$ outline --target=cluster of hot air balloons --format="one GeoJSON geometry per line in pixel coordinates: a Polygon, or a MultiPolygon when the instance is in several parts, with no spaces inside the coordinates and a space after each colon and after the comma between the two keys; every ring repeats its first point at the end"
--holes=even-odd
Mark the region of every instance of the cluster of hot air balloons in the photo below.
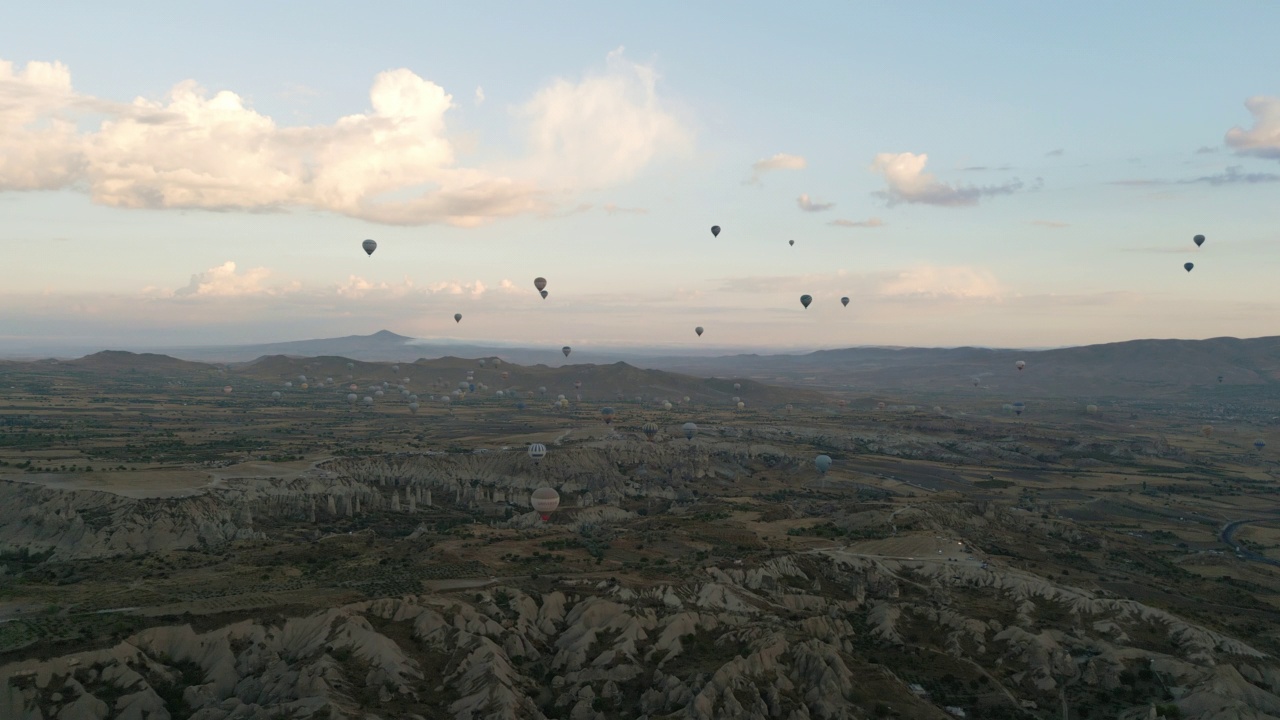
{"type": "MultiPolygon", "coordinates": [[[[1205,236],[1198,234],[1194,236],[1193,241],[1197,247],[1201,247],[1205,241],[1205,236]]],[[[1186,262],[1183,267],[1187,272],[1191,272],[1194,267],[1194,263],[1190,262],[1186,262]]]]}

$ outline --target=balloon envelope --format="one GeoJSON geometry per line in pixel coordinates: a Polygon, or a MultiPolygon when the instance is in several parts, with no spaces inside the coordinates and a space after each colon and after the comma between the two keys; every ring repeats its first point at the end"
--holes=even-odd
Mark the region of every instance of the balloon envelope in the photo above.
{"type": "Polygon", "coordinates": [[[828,455],[822,454],[824,455],[818,455],[815,459],[815,465],[821,474],[825,474],[832,464],[832,460],[828,455]]]}
{"type": "Polygon", "coordinates": [[[530,497],[530,503],[534,510],[540,513],[544,521],[549,520],[549,515],[557,509],[560,501],[560,497],[557,491],[548,487],[540,487],[533,492],[530,497]]]}
{"type": "Polygon", "coordinates": [[[652,442],[658,431],[657,425],[650,423],[646,423],[641,429],[648,439],[652,442]]]}
{"type": "Polygon", "coordinates": [[[1205,241],[1205,237],[1202,235],[1196,235],[1193,239],[1194,243],[1198,246],[1202,246],[1205,241]]]}
{"type": "Polygon", "coordinates": [[[562,352],[565,357],[569,356],[571,352],[571,347],[569,346],[566,346],[562,347],[562,352]]]}
{"type": "Polygon", "coordinates": [[[371,256],[376,249],[377,243],[371,239],[367,239],[362,242],[362,247],[367,254],[367,255],[371,256]]]}
{"type": "Polygon", "coordinates": [[[1188,262],[1184,264],[1184,268],[1187,272],[1191,272],[1194,267],[1194,263],[1188,262]]]}
{"type": "Polygon", "coordinates": [[[537,277],[534,281],[535,288],[540,292],[546,288],[547,282],[545,278],[541,277],[537,277]]]}
{"type": "Polygon", "coordinates": [[[542,443],[534,443],[529,446],[528,451],[529,457],[536,461],[540,460],[546,456],[547,452],[547,448],[542,443]]]}
{"type": "Polygon", "coordinates": [[[682,427],[682,431],[687,439],[691,440],[698,431],[697,425],[692,422],[687,422],[682,427]]]}
{"type": "Polygon", "coordinates": [[[718,237],[721,229],[719,225],[715,225],[711,227],[711,231],[714,237],[718,237]]]}
{"type": "Polygon", "coordinates": [[[841,302],[843,306],[847,307],[850,301],[850,297],[845,296],[841,298],[841,302]]]}
{"type": "Polygon", "coordinates": [[[1256,439],[1254,443],[1256,449],[1260,450],[1265,447],[1266,444],[1264,440],[1260,439],[1256,439]]]}
{"type": "Polygon", "coordinates": [[[461,323],[460,322],[460,321],[462,317],[461,313],[456,313],[454,316],[455,322],[461,323]]]}
{"type": "Polygon", "coordinates": [[[1016,361],[1015,366],[1018,370],[1022,370],[1024,369],[1026,365],[1025,361],[1016,361]]]}
{"type": "Polygon", "coordinates": [[[790,246],[794,246],[795,242],[793,239],[788,241],[790,246]]]}
{"type": "Polygon", "coordinates": [[[704,331],[704,327],[699,326],[695,328],[695,331],[698,336],[702,335],[704,331]]]}
{"type": "Polygon", "coordinates": [[[801,296],[800,301],[803,307],[808,308],[812,301],[812,297],[807,294],[801,296]]]}
{"type": "Polygon", "coordinates": [[[546,299],[549,293],[547,290],[542,290],[541,289],[540,294],[543,299],[546,299]]]}

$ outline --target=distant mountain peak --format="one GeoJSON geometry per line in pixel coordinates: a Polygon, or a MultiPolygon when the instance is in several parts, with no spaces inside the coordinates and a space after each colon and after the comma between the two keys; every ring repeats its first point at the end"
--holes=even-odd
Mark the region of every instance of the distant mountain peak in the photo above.
{"type": "Polygon", "coordinates": [[[413,339],[409,337],[400,335],[391,331],[383,329],[368,337],[372,339],[383,340],[396,340],[407,341],[413,339]]]}

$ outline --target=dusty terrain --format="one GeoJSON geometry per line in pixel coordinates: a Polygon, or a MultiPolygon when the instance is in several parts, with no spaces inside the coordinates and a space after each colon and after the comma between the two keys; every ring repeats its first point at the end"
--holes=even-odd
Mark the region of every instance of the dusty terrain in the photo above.
{"type": "Polygon", "coordinates": [[[0,374],[0,718],[667,718],[947,718],[1280,717],[1280,525],[1274,409],[1264,402],[1112,400],[1088,414],[1075,398],[1045,398],[1015,417],[997,396],[820,393],[732,377],[710,380],[619,366],[519,367],[459,358],[398,364],[281,356],[231,368],[113,353],[76,362],[7,363],[0,374]],[[544,523],[530,507],[530,491],[544,485],[558,490],[562,505],[544,523]],[[531,441],[549,448],[539,463],[525,453],[531,441]],[[835,461],[824,477],[813,466],[819,453],[835,461]],[[680,429],[690,420],[700,428],[692,441],[680,429]]]}

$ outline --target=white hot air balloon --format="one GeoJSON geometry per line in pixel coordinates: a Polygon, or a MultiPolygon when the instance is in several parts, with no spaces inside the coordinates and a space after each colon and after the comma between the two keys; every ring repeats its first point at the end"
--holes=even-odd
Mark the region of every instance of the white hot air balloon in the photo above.
{"type": "Polygon", "coordinates": [[[546,446],[540,443],[532,443],[528,449],[528,455],[536,462],[538,462],[546,456],[547,452],[546,446]]]}
{"type": "Polygon", "coordinates": [[[534,510],[540,514],[542,520],[545,522],[549,520],[551,514],[558,508],[560,501],[560,497],[557,491],[549,487],[540,487],[533,492],[530,497],[530,502],[534,510]]]}

